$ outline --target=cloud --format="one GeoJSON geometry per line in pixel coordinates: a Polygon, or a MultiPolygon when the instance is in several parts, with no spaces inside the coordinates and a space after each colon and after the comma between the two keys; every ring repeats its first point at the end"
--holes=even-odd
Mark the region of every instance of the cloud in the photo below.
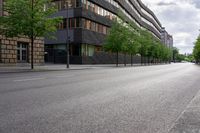
{"type": "Polygon", "coordinates": [[[181,53],[191,53],[193,49],[194,43],[199,33],[200,25],[200,0],[175,0],[177,1],[171,0],[156,0],[152,1],[148,0],[142,0],[156,15],[160,21],[163,27],[165,27],[169,34],[172,34],[174,39],[174,46],[178,48],[178,50],[179,48],[181,53]]]}
{"type": "Polygon", "coordinates": [[[200,10],[200,1],[198,0],[192,0],[192,3],[197,7],[195,8],[199,8],[200,10]]]}
{"type": "Polygon", "coordinates": [[[172,2],[160,2],[156,4],[159,6],[169,6],[176,5],[176,3],[172,2]]]}

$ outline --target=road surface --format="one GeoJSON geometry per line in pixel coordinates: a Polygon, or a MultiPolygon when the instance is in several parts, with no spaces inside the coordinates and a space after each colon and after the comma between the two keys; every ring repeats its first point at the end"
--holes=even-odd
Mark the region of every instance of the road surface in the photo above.
{"type": "MultiPolygon", "coordinates": [[[[159,65],[155,66],[141,67],[113,68],[102,68],[82,70],[43,72],[17,73],[0,74],[0,133],[188,133],[183,131],[188,119],[194,116],[186,116],[188,111],[188,107],[194,99],[197,99],[196,107],[198,103],[198,96],[200,89],[200,66],[185,63],[183,64],[159,65]]],[[[190,133],[200,133],[200,121],[196,120],[195,126],[191,125],[186,129],[190,133]]],[[[197,112],[199,108],[195,108],[197,112]]],[[[198,117],[196,118],[200,118],[200,112],[198,117]]]]}

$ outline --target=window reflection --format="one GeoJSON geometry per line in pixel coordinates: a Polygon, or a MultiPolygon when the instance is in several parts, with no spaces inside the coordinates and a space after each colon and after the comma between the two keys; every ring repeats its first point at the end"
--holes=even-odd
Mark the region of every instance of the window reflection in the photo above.
{"type": "MultiPolygon", "coordinates": [[[[107,34],[109,29],[110,28],[106,26],[95,22],[87,19],[81,18],[72,18],[68,19],[68,27],[69,29],[76,28],[82,28],[90,30],[96,32],[104,34],[107,34]]],[[[61,29],[66,29],[67,27],[67,19],[63,19],[63,22],[58,25],[58,29],[63,30],[61,29]]]]}

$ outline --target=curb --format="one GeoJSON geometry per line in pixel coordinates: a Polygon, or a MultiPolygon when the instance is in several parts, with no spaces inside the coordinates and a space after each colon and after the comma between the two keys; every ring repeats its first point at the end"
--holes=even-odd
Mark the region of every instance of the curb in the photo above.
{"type": "Polygon", "coordinates": [[[16,70],[12,70],[14,71],[10,70],[10,71],[6,70],[4,71],[0,71],[0,74],[4,74],[19,73],[26,73],[37,72],[41,72],[56,71],[69,71],[82,70],[93,69],[95,68],[71,68],[69,69],[36,69],[32,70],[30,69],[16,70]]]}

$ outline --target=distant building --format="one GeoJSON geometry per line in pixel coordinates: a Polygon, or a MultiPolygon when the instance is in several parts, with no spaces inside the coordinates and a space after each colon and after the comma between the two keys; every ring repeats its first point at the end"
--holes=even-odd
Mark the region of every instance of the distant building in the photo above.
{"type": "MultiPolygon", "coordinates": [[[[28,38],[24,37],[18,38],[19,37],[9,38],[4,37],[6,36],[0,35],[0,65],[9,64],[15,65],[19,63],[27,63],[27,64],[31,62],[30,49],[30,41],[28,38]]],[[[36,39],[34,45],[34,63],[39,64],[44,63],[44,41],[41,39],[36,39]]],[[[0,16],[6,15],[5,14],[5,12],[3,10],[3,0],[0,0],[0,16]]]]}
{"type": "Polygon", "coordinates": [[[165,29],[166,28],[162,27],[161,38],[162,43],[166,45],[168,48],[172,48],[173,46],[173,37],[169,34],[168,33],[165,29]]]}

